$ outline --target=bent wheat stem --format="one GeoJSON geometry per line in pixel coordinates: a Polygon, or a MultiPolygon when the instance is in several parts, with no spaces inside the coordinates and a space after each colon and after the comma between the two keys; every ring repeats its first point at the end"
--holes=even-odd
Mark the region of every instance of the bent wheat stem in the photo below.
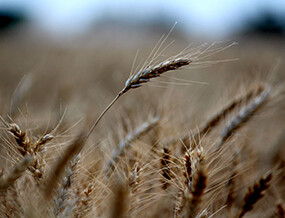
{"type": "Polygon", "coordinates": [[[123,93],[122,90],[113,100],[104,110],[97,119],[94,123],[93,125],[87,134],[85,138],[85,142],[86,141],[93,131],[97,125],[104,115],[111,107],[119,98],[123,93]]]}

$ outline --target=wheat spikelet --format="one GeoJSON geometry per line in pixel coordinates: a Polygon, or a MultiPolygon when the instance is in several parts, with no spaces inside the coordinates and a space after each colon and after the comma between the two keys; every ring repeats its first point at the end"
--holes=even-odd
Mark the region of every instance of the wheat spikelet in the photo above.
{"type": "Polygon", "coordinates": [[[238,216],[239,218],[243,217],[246,213],[252,210],[255,203],[263,197],[263,191],[264,191],[269,188],[271,179],[272,179],[272,175],[270,172],[268,175],[264,176],[257,182],[251,187],[249,187],[247,192],[245,196],[244,197],[244,202],[241,210],[238,216]]]}
{"type": "Polygon", "coordinates": [[[9,173],[4,178],[3,175],[0,179],[0,191],[1,191],[5,190],[15,182],[23,173],[27,168],[29,166],[33,164],[34,160],[34,159],[32,156],[28,155],[24,157],[9,171],[9,173]]]}
{"type": "Polygon", "coordinates": [[[140,87],[142,83],[144,83],[149,82],[151,78],[159,77],[162,74],[168,71],[175,70],[184,66],[189,65],[192,61],[188,58],[178,58],[176,59],[171,61],[167,61],[163,62],[156,66],[146,68],[131,77],[126,81],[125,86],[121,92],[122,94],[127,92],[128,90],[140,87]]]}
{"type": "Polygon", "coordinates": [[[44,135],[41,137],[35,142],[34,142],[28,138],[26,132],[22,131],[18,125],[14,123],[12,123],[11,125],[10,123],[8,130],[14,137],[18,145],[17,148],[22,155],[22,156],[31,155],[34,157],[34,161],[33,165],[28,167],[28,169],[32,172],[34,177],[37,181],[39,184],[39,180],[42,178],[44,171],[45,167],[45,162],[44,157],[45,149],[43,145],[44,145],[53,139],[54,137],[53,135],[49,134],[44,135]]]}
{"type": "Polygon", "coordinates": [[[138,191],[138,186],[140,182],[140,175],[141,171],[138,163],[137,161],[134,166],[132,171],[129,176],[129,186],[131,190],[132,193],[134,193],[138,191]]]}
{"type": "Polygon", "coordinates": [[[189,206],[188,207],[186,203],[186,215],[187,213],[186,217],[194,217],[198,214],[200,207],[200,205],[202,201],[202,197],[206,188],[207,182],[207,177],[206,172],[202,165],[198,165],[196,171],[193,176],[193,182],[192,187],[190,191],[190,198],[188,202],[189,204],[189,206]]]}
{"type": "Polygon", "coordinates": [[[75,202],[71,195],[72,195],[71,187],[73,184],[77,166],[80,158],[80,154],[74,156],[73,160],[71,160],[66,168],[66,174],[64,178],[61,186],[57,191],[57,195],[55,199],[54,200],[53,214],[56,216],[61,217],[66,217],[71,213],[73,206],[75,202]]]}
{"type": "Polygon", "coordinates": [[[85,197],[81,198],[81,202],[83,206],[81,208],[81,216],[84,214],[82,213],[86,214],[90,211],[91,207],[91,194],[94,188],[92,184],[89,184],[85,190],[83,192],[84,196],[85,197]]]}
{"type": "Polygon", "coordinates": [[[19,191],[16,189],[15,184],[12,184],[9,188],[3,191],[0,190],[0,216],[3,217],[20,217],[24,214],[23,213],[22,203],[19,198],[19,191]]]}
{"type": "Polygon", "coordinates": [[[160,160],[160,164],[162,176],[161,182],[162,184],[162,189],[167,189],[170,184],[169,185],[169,180],[170,182],[172,175],[171,177],[170,164],[170,151],[167,147],[163,148],[162,155],[160,160]]]}
{"type": "Polygon", "coordinates": [[[45,164],[46,166],[45,159],[45,154],[46,150],[44,146],[43,146],[54,138],[54,136],[50,134],[46,134],[41,137],[35,143],[31,144],[31,148],[32,148],[30,153],[34,155],[35,159],[35,161],[34,165],[29,167],[29,169],[33,174],[38,183],[39,181],[43,176],[45,169],[45,164]]]}
{"type": "Polygon", "coordinates": [[[192,174],[191,159],[191,154],[188,152],[186,152],[185,156],[184,165],[184,169],[183,174],[185,178],[185,185],[188,187],[190,187],[190,185],[192,182],[192,174]]]}
{"type": "Polygon", "coordinates": [[[42,150],[43,148],[41,146],[47,143],[53,139],[54,137],[54,136],[50,134],[46,134],[43,136],[39,138],[41,139],[39,139],[32,145],[34,153],[35,152],[37,152],[42,150]]]}
{"type": "Polygon", "coordinates": [[[85,217],[92,208],[92,203],[91,205],[92,198],[92,194],[94,189],[94,185],[91,183],[89,183],[85,189],[81,192],[78,190],[77,189],[76,196],[77,199],[75,203],[75,207],[73,210],[74,213],[73,214],[74,217],[85,217]]]}
{"type": "Polygon", "coordinates": [[[23,156],[28,152],[31,150],[30,141],[26,134],[26,132],[22,131],[18,125],[14,123],[13,123],[9,125],[8,131],[13,134],[14,137],[16,141],[19,146],[17,148],[23,156]]]}
{"type": "Polygon", "coordinates": [[[245,107],[241,109],[239,113],[230,120],[223,129],[221,133],[217,148],[218,151],[220,148],[231,135],[232,134],[238,129],[253,116],[254,113],[264,104],[268,97],[270,93],[270,88],[266,89],[259,95],[254,99],[245,107]]]}
{"type": "Polygon", "coordinates": [[[276,207],[276,211],[275,213],[278,218],[285,218],[285,207],[282,201],[278,201],[280,202],[277,202],[276,207]]]}
{"type": "Polygon", "coordinates": [[[202,201],[202,197],[206,188],[207,182],[207,178],[206,171],[203,169],[199,169],[201,170],[198,170],[193,179],[193,187],[190,193],[189,192],[186,198],[186,205],[185,203],[184,209],[186,213],[186,217],[194,217],[198,214],[202,201]]]}
{"type": "MultiPolygon", "coordinates": [[[[179,194],[178,200],[176,203],[175,215],[179,218],[182,214],[184,218],[185,217],[195,217],[199,212],[200,206],[202,202],[202,197],[205,191],[207,184],[207,176],[206,171],[204,165],[205,160],[203,148],[197,148],[190,153],[186,159],[185,164],[189,164],[191,161],[191,174],[190,178],[187,171],[187,173],[184,172],[184,177],[186,174],[185,180],[186,188],[180,191],[179,194]],[[189,161],[187,160],[189,156],[189,161]]],[[[185,170],[190,167],[185,165],[185,170]]]]}
{"type": "Polygon", "coordinates": [[[160,118],[159,116],[155,116],[148,121],[139,126],[133,131],[127,134],[127,136],[120,142],[118,146],[114,151],[111,158],[105,171],[107,175],[109,174],[112,169],[113,171],[114,166],[117,162],[118,161],[120,156],[124,155],[125,151],[131,144],[131,142],[139,138],[158,125],[158,123],[160,118]]]}
{"type": "Polygon", "coordinates": [[[177,197],[176,195],[174,210],[174,217],[181,217],[181,214],[185,206],[186,200],[186,196],[184,195],[188,193],[184,191],[186,190],[180,189],[182,190],[179,190],[177,197]]]}

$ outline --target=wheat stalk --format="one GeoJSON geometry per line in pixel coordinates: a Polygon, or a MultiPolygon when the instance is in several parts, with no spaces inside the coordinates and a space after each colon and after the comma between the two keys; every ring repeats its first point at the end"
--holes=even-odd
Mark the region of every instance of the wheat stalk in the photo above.
{"type": "Polygon", "coordinates": [[[118,178],[118,180],[114,188],[114,193],[111,211],[110,218],[125,218],[128,210],[128,197],[129,193],[128,186],[122,181],[123,180],[118,178]]]}

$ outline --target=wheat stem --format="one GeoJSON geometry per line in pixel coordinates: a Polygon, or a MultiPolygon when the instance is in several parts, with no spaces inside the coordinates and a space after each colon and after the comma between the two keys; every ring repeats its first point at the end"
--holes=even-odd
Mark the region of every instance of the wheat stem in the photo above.
{"type": "Polygon", "coordinates": [[[9,173],[6,177],[0,178],[0,191],[6,190],[9,186],[10,186],[24,173],[28,166],[32,165],[34,160],[34,158],[30,155],[28,155],[24,157],[9,171],[9,173]]]}
{"type": "Polygon", "coordinates": [[[87,140],[97,125],[102,118],[105,114],[112,106],[119,98],[121,95],[122,97],[123,92],[121,91],[113,100],[104,110],[97,119],[94,123],[93,125],[87,134],[85,138],[85,142],[87,140]]]}

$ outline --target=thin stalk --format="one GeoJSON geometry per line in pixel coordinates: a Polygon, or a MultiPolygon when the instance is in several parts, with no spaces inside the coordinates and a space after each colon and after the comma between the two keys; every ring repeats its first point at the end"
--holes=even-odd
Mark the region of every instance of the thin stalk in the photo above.
{"type": "Polygon", "coordinates": [[[86,141],[93,131],[101,119],[104,115],[111,107],[119,98],[119,97],[123,95],[123,92],[122,91],[117,94],[117,95],[112,101],[105,109],[100,115],[95,122],[89,131],[85,138],[85,142],[86,141]]]}

